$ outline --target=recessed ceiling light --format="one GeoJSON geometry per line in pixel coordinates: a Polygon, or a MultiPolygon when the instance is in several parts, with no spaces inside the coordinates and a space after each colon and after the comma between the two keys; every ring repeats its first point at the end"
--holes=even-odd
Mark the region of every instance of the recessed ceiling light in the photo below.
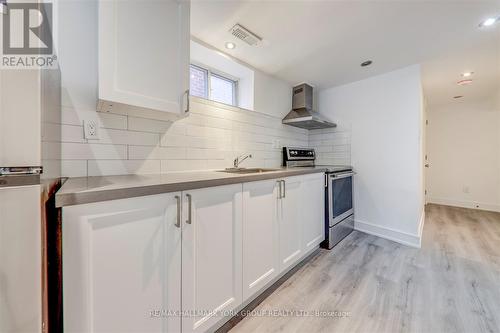
{"type": "Polygon", "coordinates": [[[464,79],[466,80],[461,80],[457,82],[457,84],[462,86],[463,85],[467,85],[472,83],[473,81],[470,79],[464,79]]]}
{"type": "Polygon", "coordinates": [[[499,21],[500,17],[490,17],[492,18],[488,18],[481,23],[480,23],[479,27],[488,27],[493,25],[499,21]]]}
{"type": "Polygon", "coordinates": [[[226,42],[225,45],[226,48],[229,49],[234,49],[236,48],[236,44],[232,42],[226,42]]]}
{"type": "Polygon", "coordinates": [[[460,95],[452,97],[455,99],[459,99],[463,97],[462,95],[460,95]]]}
{"type": "Polygon", "coordinates": [[[368,60],[366,61],[362,63],[361,62],[361,67],[365,67],[370,66],[373,62],[370,60],[368,60]]]}
{"type": "Polygon", "coordinates": [[[465,72],[460,75],[463,77],[469,77],[473,75],[475,73],[473,72],[465,72]]]}

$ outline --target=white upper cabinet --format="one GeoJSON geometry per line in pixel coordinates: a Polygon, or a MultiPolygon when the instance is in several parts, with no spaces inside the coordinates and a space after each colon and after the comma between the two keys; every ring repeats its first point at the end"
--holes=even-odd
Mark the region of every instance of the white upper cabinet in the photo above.
{"type": "Polygon", "coordinates": [[[243,294],[244,299],[247,299],[262,289],[280,273],[279,244],[278,205],[281,203],[278,197],[278,187],[279,181],[273,180],[245,183],[243,185],[243,294]]]}
{"type": "Polygon", "coordinates": [[[145,110],[161,111],[181,115],[189,110],[190,16],[190,1],[170,0],[100,0],[99,5],[99,111],[110,111],[121,108],[133,112],[134,108],[145,110]]]}
{"type": "Polygon", "coordinates": [[[179,316],[169,315],[166,311],[181,311],[181,230],[179,222],[180,193],[165,194],[65,207],[63,211],[63,265],[64,287],[64,331],[72,332],[181,332],[181,320],[179,316]]]}
{"type": "Polygon", "coordinates": [[[242,209],[241,184],[236,184],[195,190],[183,192],[182,263],[182,304],[183,312],[190,314],[182,318],[182,332],[205,332],[221,319],[225,311],[233,310],[242,303],[242,258],[241,239],[242,209]]]}

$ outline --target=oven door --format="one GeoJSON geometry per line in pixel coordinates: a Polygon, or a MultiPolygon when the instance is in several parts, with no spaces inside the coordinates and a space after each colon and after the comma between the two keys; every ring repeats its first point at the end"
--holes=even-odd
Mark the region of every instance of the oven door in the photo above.
{"type": "Polygon", "coordinates": [[[329,226],[331,227],[353,214],[353,202],[352,198],[353,180],[354,172],[345,172],[347,173],[329,174],[328,177],[329,181],[328,188],[328,201],[329,217],[329,226]]]}

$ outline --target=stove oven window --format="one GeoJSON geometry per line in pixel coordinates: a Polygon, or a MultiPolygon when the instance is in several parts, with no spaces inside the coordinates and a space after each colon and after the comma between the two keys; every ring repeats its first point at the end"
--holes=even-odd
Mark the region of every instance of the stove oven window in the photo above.
{"type": "Polygon", "coordinates": [[[344,178],[337,179],[333,179],[332,184],[332,199],[333,218],[337,217],[348,211],[353,208],[352,201],[352,176],[344,178]]]}

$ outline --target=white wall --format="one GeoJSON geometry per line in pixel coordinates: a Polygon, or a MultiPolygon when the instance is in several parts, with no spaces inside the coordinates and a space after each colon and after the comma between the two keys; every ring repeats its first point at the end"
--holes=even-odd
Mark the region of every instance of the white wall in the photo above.
{"type": "MultiPolygon", "coordinates": [[[[318,97],[319,103],[318,108],[321,113],[337,122],[343,128],[350,128],[351,162],[357,173],[355,178],[354,191],[356,228],[404,243],[416,246],[420,245],[420,226],[423,212],[422,147],[422,100],[420,66],[416,65],[407,68],[346,85],[325,90],[319,92],[318,97]]],[[[322,141],[315,135],[316,141],[322,141]]],[[[332,134],[323,134],[327,137],[332,134]]]]}
{"type": "Polygon", "coordinates": [[[272,115],[281,119],[289,112],[291,111],[292,103],[292,86],[271,76],[265,74],[256,70],[255,75],[255,81],[254,94],[255,98],[254,105],[255,110],[270,115],[272,115]]]}
{"type": "Polygon", "coordinates": [[[428,110],[429,120],[427,142],[428,157],[430,166],[427,175],[428,202],[489,210],[500,211],[500,108],[492,107],[493,103],[484,105],[479,103],[455,103],[428,110]]]}
{"type": "MultiPolygon", "coordinates": [[[[308,131],[282,125],[281,118],[291,109],[291,86],[254,69],[254,100],[253,107],[256,112],[192,98],[192,112],[187,118],[173,122],[140,118],[126,115],[96,112],[97,94],[97,1],[80,1],[62,1],[59,6],[59,25],[66,28],[58,34],[58,45],[62,87],[61,152],[62,176],[91,176],[113,174],[149,173],[230,167],[234,158],[240,153],[251,152],[255,158],[244,162],[246,166],[279,166],[281,162],[281,150],[276,145],[308,146],[308,131]],[[100,140],[87,141],[83,137],[83,119],[96,118],[100,121],[100,140]]],[[[57,154],[56,143],[46,142],[45,146],[48,152],[53,145],[53,153],[57,154]]]]}

